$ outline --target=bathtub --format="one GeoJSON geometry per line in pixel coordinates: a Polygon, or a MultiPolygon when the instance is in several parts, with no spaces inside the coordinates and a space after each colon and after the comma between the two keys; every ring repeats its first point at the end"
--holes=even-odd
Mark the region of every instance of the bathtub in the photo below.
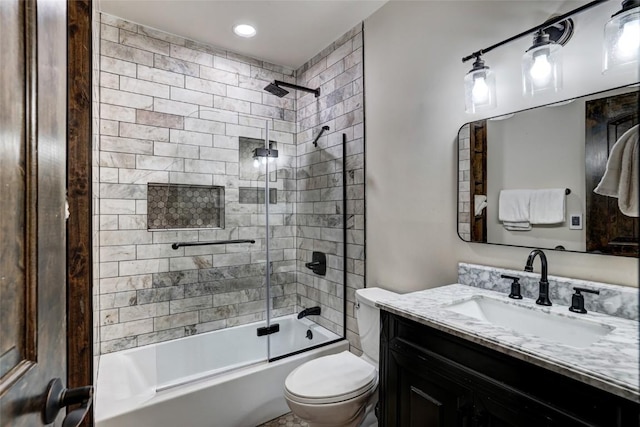
{"type": "Polygon", "coordinates": [[[256,329],[266,324],[259,322],[104,355],[100,356],[95,407],[96,427],[254,427],[289,411],[283,396],[284,379],[294,368],[307,361],[322,356],[348,350],[348,341],[307,319],[297,319],[295,315],[279,317],[271,322],[280,324],[280,331],[272,335],[268,345],[267,336],[257,337],[256,329]],[[299,353],[267,363],[267,345],[271,346],[271,359],[291,353],[299,353]],[[313,336],[312,340],[306,337],[309,329],[313,336]],[[307,351],[302,350],[314,346],[321,346],[307,351]]]}

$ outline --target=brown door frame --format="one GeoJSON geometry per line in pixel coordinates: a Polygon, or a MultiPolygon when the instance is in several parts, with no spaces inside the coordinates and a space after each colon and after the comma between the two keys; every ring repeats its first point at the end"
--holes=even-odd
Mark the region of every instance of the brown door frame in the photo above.
{"type": "MultiPolygon", "coordinates": [[[[67,125],[68,150],[67,155],[67,195],[70,216],[67,222],[67,338],[68,370],[67,387],[71,388],[93,384],[93,329],[92,218],[92,46],[92,0],[69,0],[67,4],[68,10],[67,25],[68,43],[67,47],[68,59],[67,80],[68,84],[67,125]]],[[[89,414],[83,423],[84,427],[93,426],[93,417],[89,414]]]]}

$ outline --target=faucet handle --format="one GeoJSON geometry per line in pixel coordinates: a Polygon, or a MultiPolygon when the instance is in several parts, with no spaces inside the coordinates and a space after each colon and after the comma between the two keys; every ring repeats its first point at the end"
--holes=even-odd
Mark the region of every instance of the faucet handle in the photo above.
{"type": "Polygon", "coordinates": [[[568,310],[573,311],[571,312],[586,314],[587,310],[584,307],[584,297],[580,292],[586,292],[598,295],[600,294],[600,291],[594,290],[578,287],[573,287],[575,292],[572,296],[572,303],[568,310]]]}
{"type": "Polygon", "coordinates": [[[510,293],[508,296],[513,299],[522,299],[520,284],[519,282],[520,278],[515,276],[506,275],[502,274],[500,278],[504,278],[512,280],[510,293]]]}

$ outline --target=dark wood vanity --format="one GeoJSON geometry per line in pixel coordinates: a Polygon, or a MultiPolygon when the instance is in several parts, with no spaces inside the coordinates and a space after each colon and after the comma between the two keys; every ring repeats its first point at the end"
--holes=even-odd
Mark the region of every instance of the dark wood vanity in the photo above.
{"type": "Polygon", "coordinates": [[[391,427],[500,427],[504,426],[523,427],[559,426],[636,427],[640,425],[640,404],[527,362],[386,311],[381,311],[380,378],[378,417],[380,426],[391,427]]]}

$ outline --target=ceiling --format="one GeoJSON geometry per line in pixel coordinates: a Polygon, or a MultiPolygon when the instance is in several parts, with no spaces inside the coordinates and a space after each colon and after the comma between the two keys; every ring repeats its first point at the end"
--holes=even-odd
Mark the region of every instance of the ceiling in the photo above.
{"type": "Polygon", "coordinates": [[[101,11],[130,21],[255,58],[296,69],[382,6],[387,1],[353,0],[310,0],[265,1],[170,0],[100,0],[98,4],[101,11]],[[257,35],[250,39],[238,37],[232,31],[232,27],[239,23],[249,23],[257,29],[257,35]]]}

